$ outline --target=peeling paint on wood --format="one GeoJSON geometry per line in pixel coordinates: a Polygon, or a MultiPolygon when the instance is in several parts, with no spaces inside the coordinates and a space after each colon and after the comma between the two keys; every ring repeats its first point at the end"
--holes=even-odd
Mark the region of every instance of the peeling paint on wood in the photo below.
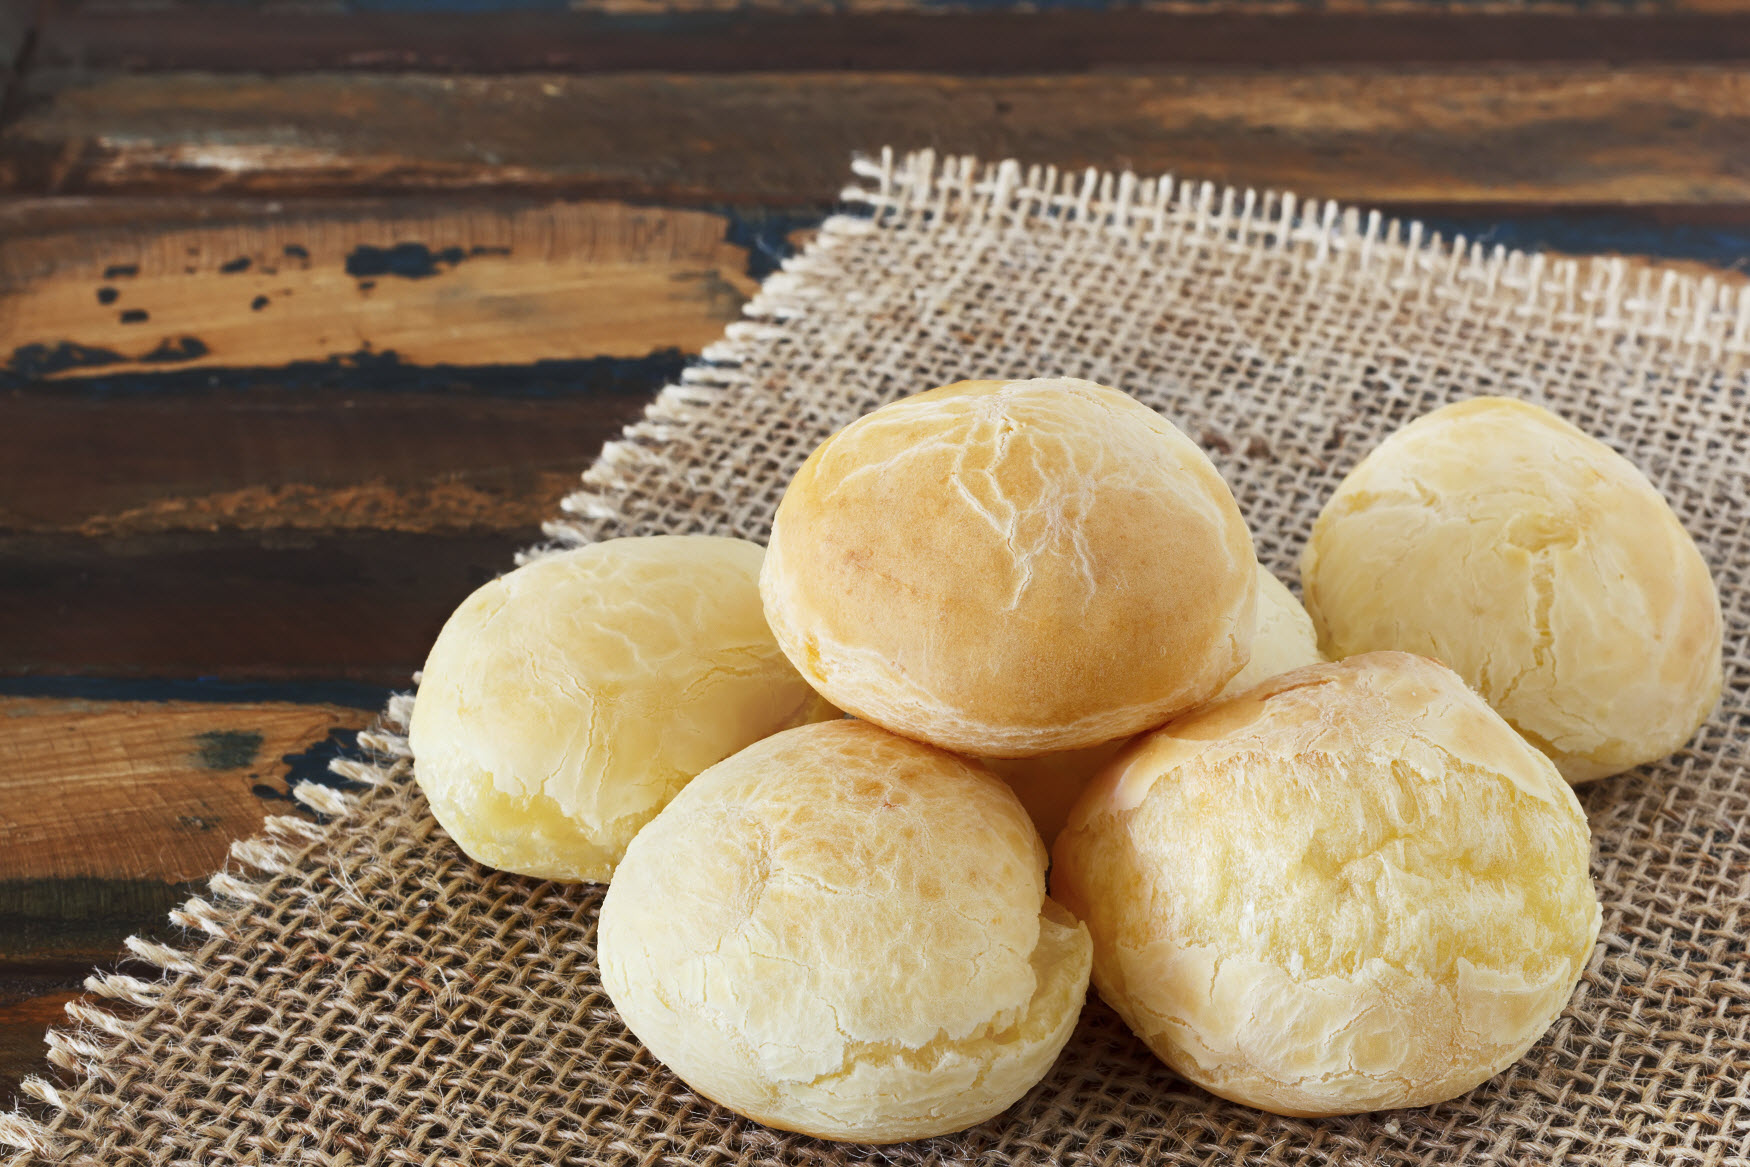
{"type": "MultiPolygon", "coordinates": [[[[255,834],[265,813],[279,813],[252,791],[255,784],[284,784],[285,755],[301,756],[337,730],[354,730],[370,720],[362,711],[331,706],[94,703],[0,697],[0,832],[9,842],[0,852],[0,890],[22,888],[32,881],[111,880],[174,883],[203,877],[223,864],[229,841],[255,834]]],[[[31,914],[24,899],[8,905],[0,895],[0,917],[31,914]]],[[[65,916],[64,905],[48,915],[65,916]]]]}
{"type": "Polygon", "coordinates": [[[506,212],[480,210],[448,216],[268,222],[254,226],[10,236],[0,243],[0,357],[14,376],[31,380],[159,367],[270,366],[343,357],[362,350],[414,365],[517,363],[609,357],[635,358],[661,348],[695,351],[716,338],[752,292],[747,251],[726,239],[726,219],[715,214],[595,203],[506,212]],[[272,326],[262,327],[262,311],[272,307],[272,326]]]}
{"type": "MultiPolygon", "coordinates": [[[[261,751],[264,738],[259,731],[213,730],[196,733],[193,739],[196,745],[195,758],[198,765],[205,769],[220,770],[240,769],[253,763],[261,751]]],[[[194,816],[179,817],[179,822],[192,821],[200,823],[203,829],[213,821],[194,816]]]]}

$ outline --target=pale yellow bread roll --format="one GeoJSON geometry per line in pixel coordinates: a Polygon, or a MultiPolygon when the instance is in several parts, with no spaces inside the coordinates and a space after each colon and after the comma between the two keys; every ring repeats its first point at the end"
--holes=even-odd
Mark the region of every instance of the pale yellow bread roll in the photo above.
{"type": "Polygon", "coordinates": [[[1540,407],[1504,398],[1479,398],[1435,410],[1388,438],[1346,477],[1318,519],[1302,561],[1303,591],[1325,652],[1334,658],[1388,647],[1432,655],[1452,666],[1514,726],[1549,755],[1572,783],[1587,781],[1663,757],[1682,745],[1716,706],[1722,687],[1722,621],[1716,588],[1698,549],[1654,486],[1626,459],[1540,407]]]}
{"type": "Polygon", "coordinates": [[[1122,393],[1077,379],[962,382],[892,403],[856,421],[818,448],[793,478],[779,507],[761,583],[768,618],[785,652],[815,687],[841,708],[907,736],[973,755],[1019,757],[1097,744],[1140,730],[1211,697],[1248,659],[1256,587],[1251,539],[1227,486],[1202,452],[1169,422],[1122,393]]]}
{"type": "Polygon", "coordinates": [[[633,841],[602,906],[598,943],[603,985],[630,1029],[693,1090],[764,1124],[826,1138],[887,1143],[953,1132],[990,1118],[1016,1101],[1047,1072],[1074,1027],[1085,997],[1090,958],[1088,932],[1044,894],[1044,847],[1011,792],[981,767],[865,723],[843,720],[791,730],[761,742],[700,775],[633,841]]]}
{"type": "MultiPolygon", "coordinates": [[[[985,758],[982,762],[1010,784],[1049,847],[1060,832],[1076,799],[1098,771],[1120,752],[1130,739],[1125,738],[1091,747],[1017,759],[985,758]]],[[[1218,698],[1234,695],[1284,671],[1321,661],[1311,620],[1286,586],[1259,565],[1256,625],[1249,663],[1224,686],[1218,698]]]]}
{"type": "Polygon", "coordinates": [[[492,867],[547,879],[607,881],[633,835],[697,773],[771,732],[837,715],[789,665],[765,625],[756,583],[763,549],[745,540],[697,536],[609,540],[539,559],[479,588],[448,618],[425,664],[409,731],[416,777],[436,817],[467,855],[492,867]]]}
{"type": "Polygon", "coordinates": [[[1220,1096],[1281,1114],[1312,1116],[1431,1104],[1468,1091],[1521,1056],[1561,1013],[1592,951],[1601,915],[1588,871],[1589,829],[1572,790],[1547,758],[1524,741],[1450,670],[1425,658],[1387,651],[1301,668],[1176,720],[1141,739],[1085,792],[1053,850],[1052,893],[1091,928],[1098,990],[1150,1047],[1180,1074],[1220,1096]]]}
{"type": "Polygon", "coordinates": [[[1323,661],[1312,620],[1288,587],[1261,565],[1257,568],[1258,582],[1257,614],[1250,659],[1244,668],[1226,683],[1217,695],[1218,699],[1238,694],[1265,680],[1287,671],[1323,661]]]}

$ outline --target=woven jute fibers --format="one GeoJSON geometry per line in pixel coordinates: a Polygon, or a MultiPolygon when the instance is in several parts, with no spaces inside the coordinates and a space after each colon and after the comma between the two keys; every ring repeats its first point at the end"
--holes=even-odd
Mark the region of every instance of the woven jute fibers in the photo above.
{"type": "Polygon", "coordinates": [[[31,1112],[0,1120],[21,1164],[806,1164],[862,1161],[1109,1165],[1141,1163],[1750,1163],[1750,921],[1745,640],[1749,615],[1750,293],[1621,265],[1485,253],[1323,205],[1155,182],[921,156],[867,163],[848,197],[864,212],[832,219],[805,255],[768,283],[743,322],[598,461],[549,533],[555,547],[615,535],[696,532],[762,537],[789,474],[829,432],[894,397],[961,378],[1068,374],[1120,386],[1183,426],[1227,474],[1266,564],[1289,581],[1315,514],[1345,471],[1397,426],[1449,400],[1490,392],[1540,401],[1622,452],[1651,476],[1696,537],[1719,582],[1727,619],[1725,700],[1690,746],[1665,762],[1584,788],[1605,915],[1601,942],[1568,1010],[1524,1060],[1468,1096],[1428,1109],[1323,1121],[1286,1120],[1219,1101],[1176,1079],[1095,999],[1052,1074],[1009,1112],[965,1134],[874,1151],[762,1129],[692,1095],[629,1036],[599,987],[593,938],[601,890],[508,877],[471,864],[434,823],[410,778],[402,697],[333,786],[301,788],[320,821],[278,820],[176,918],[191,929],[181,950],[134,942],[159,975],[93,979],[106,1007],[76,1006],[75,1027],[50,1038],[63,1081],[31,1083],[31,1112]]]}

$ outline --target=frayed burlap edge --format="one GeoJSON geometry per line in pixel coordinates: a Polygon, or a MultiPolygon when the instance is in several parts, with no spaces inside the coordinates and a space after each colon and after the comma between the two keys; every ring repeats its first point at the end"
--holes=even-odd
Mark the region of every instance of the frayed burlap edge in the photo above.
{"type": "MultiPolygon", "coordinates": [[[[356,738],[366,757],[331,760],[328,770],[355,791],[304,780],[292,786],[291,797],[313,813],[314,819],[280,815],[266,817],[260,834],[231,844],[229,851],[237,866],[209,877],[209,898],[194,896],[168,914],[173,925],[208,937],[204,942],[179,948],[131,936],[123,942],[128,953],[162,973],[155,981],[120,973],[91,975],[83,981],[87,993],[113,1003],[109,1008],[80,998],[64,1005],[72,1026],[51,1029],[44,1035],[50,1063],[78,1080],[103,1073],[103,1060],[139,1036],[174,995],[185,978],[203,975],[214,952],[237,939],[232,928],[257,905],[276,894],[276,877],[315,861],[334,829],[360,816],[372,792],[408,776],[412,761],[405,734],[413,703],[412,694],[394,694],[382,715],[356,738]]],[[[8,1159],[8,1164],[28,1163],[27,1154],[55,1160],[65,1153],[53,1131],[55,1112],[68,1113],[71,1105],[60,1088],[42,1077],[30,1076],[21,1080],[21,1093],[45,1107],[51,1117],[40,1118],[20,1109],[0,1115],[0,1143],[25,1153],[8,1159]]]]}
{"type": "Polygon", "coordinates": [[[638,466],[675,468],[663,452],[671,433],[700,419],[714,397],[744,383],[738,371],[746,340],[781,338],[788,321],[810,311],[809,274],[830,264],[833,250],[889,221],[949,216],[995,233],[1047,218],[1066,231],[1119,231],[1186,250],[1212,241],[1240,250],[1278,250],[1333,276],[1357,274],[1396,290],[1412,289],[1465,304],[1492,301],[1501,317],[1618,333],[1624,341],[1663,341],[1680,351],[1686,363],[1720,363],[1750,353],[1750,283],[1738,278],[1699,277],[1617,257],[1554,257],[1433,234],[1419,222],[1287,193],[1097,171],[1072,172],[1007,160],[995,164],[919,150],[898,160],[888,147],[877,159],[854,159],[852,172],[867,183],[845,187],[840,199],[869,213],[831,216],[804,255],[785,261],[715,344],[616,441],[609,443],[561,508],[572,518],[548,522],[542,530],[554,543],[518,555],[519,564],[547,550],[590,541],[592,523],[616,520],[629,471],[638,466]]]}

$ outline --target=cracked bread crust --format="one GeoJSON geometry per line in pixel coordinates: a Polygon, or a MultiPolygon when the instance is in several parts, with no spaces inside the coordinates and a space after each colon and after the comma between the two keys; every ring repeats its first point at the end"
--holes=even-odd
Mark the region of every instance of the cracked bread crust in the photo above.
{"type": "Polygon", "coordinates": [[[1285,1115],[1318,1116],[1435,1103],[1468,1091],[1521,1056],[1561,1013],[1590,955],[1602,918],[1588,870],[1589,832],[1575,795],[1546,757],[1526,743],[1451,671],[1428,659],[1384,651],[1297,670],[1147,734],[1100,775],[1078,803],[1055,846],[1051,892],[1089,925],[1095,948],[1094,984],[1139,1036],[1177,1072],[1221,1097],[1285,1115]]]}
{"type": "Polygon", "coordinates": [[[761,585],[772,630],[801,673],[834,704],[900,734],[973,756],[1019,757],[1098,744],[1150,727],[1213,696],[1248,660],[1256,587],[1252,541],[1230,492],[1209,459],[1172,424],[1123,393],[1078,379],[961,382],[885,405],[827,439],[795,474],[778,509],[761,585]]]}
{"type": "Polygon", "coordinates": [[[844,720],[795,729],[764,740],[699,776],[632,843],[603,904],[598,940],[603,984],[630,1029],[693,1090],[767,1125],[828,1138],[880,1144],[951,1133],[1000,1113],[1043,1077],[1072,1031],[1084,1000],[1091,958],[1087,930],[1045,896],[1045,850],[1021,806],[1001,782],[974,764],[861,722],[844,720]]]}
{"type": "Polygon", "coordinates": [[[1722,623],[1717,592],[1701,553],[1649,479],[1622,456],[1540,407],[1509,399],[1479,398],[1441,408],[1407,425],[1370,453],[1340,485],[1316,522],[1301,565],[1306,602],[1330,657],[1390,648],[1432,655],[1450,665],[1577,784],[1671,754],[1689,738],[1718,702],[1722,684],[1722,623]]]}
{"type": "Polygon", "coordinates": [[[765,625],[757,588],[762,548],[746,540],[702,536],[611,540],[542,558],[480,587],[449,617],[426,662],[409,730],[416,777],[438,820],[468,856],[495,868],[553,880],[606,882],[634,834],[694,775],[753,741],[784,728],[837,715],[792,669],[765,625]]]}

